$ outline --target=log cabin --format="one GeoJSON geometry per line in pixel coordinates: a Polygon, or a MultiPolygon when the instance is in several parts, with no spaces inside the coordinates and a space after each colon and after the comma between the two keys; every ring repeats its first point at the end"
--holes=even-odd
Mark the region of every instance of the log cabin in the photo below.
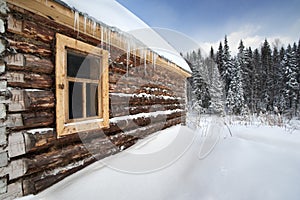
{"type": "Polygon", "coordinates": [[[138,141],[160,130],[179,124],[184,124],[186,119],[186,78],[192,76],[190,72],[149,48],[141,41],[129,34],[101,22],[69,6],[64,2],[56,0],[0,0],[0,123],[0,199],[12,199],[32,194],[36,194],[94,162],[100,159],[116,154],[133,145],[138,141]]]}

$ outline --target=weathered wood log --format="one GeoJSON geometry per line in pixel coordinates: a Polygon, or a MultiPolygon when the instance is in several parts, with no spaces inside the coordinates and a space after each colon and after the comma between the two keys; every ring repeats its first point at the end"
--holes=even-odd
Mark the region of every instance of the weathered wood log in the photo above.
{"type": "Polygon", "coordinates": [[[141,117],[130,119],[124,119],[110,124],[110,128],[108,129],[104,129],[104,133],[108,136],[116,135],[117,134],[121,132],[131,131],[135,129],[143,127],[148,127],[146,126],[151,125],[162,122],[164,123],[175,118],[181,117],[183,114],[183,112],[177,112],[167,115],[160,114],[155,116],[147,117],[141,117]]]}
{"type": "Polygon", "coordinates": [[[52,52],[49,45],[43,44],[34,44],[32,40],[31,43],[26,41],[22,41],[22,40],[18,38],[9,38],[9,37],[7,38],[10,48],[14,48],[17,52],[22,53],[28,53],[38,55],[44,57],[50,57],[52,54],[52,52]],[[21,40],[21,41],[18,41],[18,39],[21,40]]]}
{"type": "Polygon", "coordinates": [[[42,109],[46,109],[53,108],[54,106],[54,96],[53,92],[49,91],[37,91],[31,90],[33,91],[11,89],[10,92],[11,96],[9,105],[8,109],[10,112],[23,111],[30,111],[42,109]]]}
{"type": "Polygon", "coordinates": [[[43,171],[61,167],[75,161],[77,159],[88,157],[90,157],[91,156],[89,152],[85,147],[83,144],[76,144],[78,145],[68,146],[65,148],[57,149],[32,157],[29,158],[31,159],[26,159],[26,163],[27,167],[26,175],[28,175],[43,171]]]}
{"type": "MultiPolygon", "coordinates": [[[[144,87],[141,83],[140,85],[137,81],[134,85],[132,82],[131,86],[129,81],[128,84],[121,84],[117,83],[117,84],[110,83],[109,85],[109,89],[110,93],[117,93],[132,94],[137,93],[135,94],[142,93],[143,93],[143,89],[144,87]]],[[[153,92],[148,91],[148,94],[154,94],[158,95],[160,94],[164,94],[167,96],[172,96],[185,97],[182,91],[183,91],[184,88],[180,86],[175,87],[174,85],[170,88],[169,88],[168,92],[163,92],[163,90],[159,91],[153,92]]],[[[161,87],[157,86],[157,90],[158,89],[161,87]]],[[[162,82],[161,84],[163,84],[162,82]]],[[[151,84],[151,81],[150,82],[151,84]]]]}
{"type": "Polygon", "coordinates": [[[145,69],[140,67],[133,67],[129,74],[130,75],[126,74],[127,70],[127,67],[123,64],[124,65],[117,64],[119,65],[113,64],[110,67],[110,73],[111,71],[110,77],[111,75],[110,80],[112,84],[116,84],[120,85],[124,84],[135,85],[137,84],[142,85],[151,84],[156,85],[160,85],[165,86],[166,80],[169,80],[166,82],[170,83],[170,87],[175,89],[179,87],[185,87],[185,83],[183,82],[178,81],[178,80],[182,80],[182,77],[175,73],[167,70],[165,68],[157,66],[157,69],[146,75],[144,75],[145,71],[145,69]]]}
{"type": "Polygon", "coordinates": [[[9,55],[4,59],[6,63],[8,69],[11,66],[18,67],[22,67],[26,64],[25,63],[24,55],[20,53],[16,54],[9,55]]]}
{"type": "Polygon", "coordinates": [[[49,74],[53,73],[54,69],[54,66],[50,59],[42,59],[38,57],[32,55],[24,54],[26,55],[20,54],[16,54],[11,56],[6,59],[8,61],[7,64],[7,69],[9,70],[20,71],[24,71],[38,73],[44,73],[49,74]],[[18,62],[16,62],[16,58],[14,58],[18,55],[22,55],[18,57],[23,58],[18,62]],[[25,60],[23,62],[23,60],[25,56],[25,60]]]}
{"type": "Polygon", "coordinates": [[[43,127],[51,125],[54,123],[54,115],[51,110],[50,112],[42,112],[30,113],[26,113],[22,114],[23,121],[24,125],[24,128],[39,127],[43,127]]]}
{"type": "Polygon", "coordinates": [[[112,153],[118,152],[118,148],[111,143],[108,138],[97,138],[85,143],[80,143],[72,145],[66,146],[62,145],[61,148],[55,148],[50,152],[46,152],[39,155],[35,155],[26,159],[26,175],[35,174],[33,173],[44,172],[56,168],[63,167],[67,165],[86,158],[93,156],[97,158],[97,156],[103,156],[102,154],[109,151],[112,153]]]}
{"type": "Polygon", "coordinates": [[[119,105],[115,105],[111,106],[110,111],[110,118],[124,116],[129,115],[133,115],[141,113],[147,113],[152,112],[169,110],[184,109],[184,105],[182,104],[176,104],[166,105],[159,104],[155,105],[148,105],[134,106],[130,107],[130,106],[119,105]]]}
{"type": "Polygon", "coordinates": [[[8,21],[7,26],[7,30],[8,32],[17,33],[21,33],[23,28],[23,24],[22,20],[18,19],[14,16],[11,14],[9,14],[7,19],[8,21]]]}
{"type": "Polygon", "coordinates": [[[52,91],[26,91],[25,89],[24,98],[24,102],[26,109],[30,110],[43,109],[53,108],[55,103],[55,99],[54,94],[52,91]]]}
{"type": "Polygon", "coordinates": [[[8,17],[8,31],[11,32],[19,34],[25,36],[23,37],[31,38],[45,42],[46,42],[50,43],[53,39],[54,37],[54,33],[51,29],[45,28],[45,27],[31,21],[29,21],[23,18],[24,19],[19,19],[20,17],[15,14],[9,14],[8,17]]]}
{"type": "Polygon", "coordinates": [[[41,25],[31,21],[25,20],[23,26],[23,33],[24,33],[35,39],[40,40],[44,42],[51,43],[55,35],[54,31],[41,25]]]}
{"type": "Polygon", "coordinates": [[[25,54],[25,67],[32,71],[35,72],[45,73],[49,74],[53,73],[54,69],[54,65],[52,61],[49,59],[42,59],[38,57],[30,55],[25,54]]]}
{"type": "Polygon", "coordinates": [[[32,131],[30,132],[24,131],[24,134],[23,132],[25,143],[26,153],[34,153],[43,152],[44,150],[54,146],[54,145],[58,143],[57,140],[54,130],[48,130],[44,131],[41,131],[32,133],[32,131]]]}
{"type": "Polygon", "coordinates": [[[147,105],[147,106],[156,105],[165,105],[180,104],[184,104],[185,102],[185,100],[181,98],[171,97],[155,96],[147,97],[145,94],[144,96],[142,95],[136,96],[138,95],[131,95],[125,96],[117,94],[111,94],[110,97],[110,102],[111,106],[115,106],[116,105],[121,106],[119,105],[134,107],[138,106],[142,106],[147,105]]]}
{"type": "Polygon", "coordinates": [[[48,174],[44,173],[40,173],[29,176],[24,178],[23,183],[23,187],[24,195],[35,194],[42,191],[47,188],[62,180],[66,177],[82,169],[88,165],[96,161],[97,160],[93,157],[89,157],[80,161],[82,164],[78,166],[75,166],[76,162],[73,167],[69,167],[65,169],[62,168],[61,170],[55,173],[48,172],[48,174]]]}
{"type": "Polygon", "coordinates": [[[43,112],[27,113],[13,114],[9,114],[8,117],[7,121],[5,122],[8,128],[15,130],[19,130],[24,129],[39,127],[46,127],[54,124],[54,116],[53,111],[47,111],[49,112],[41,111],[43,112]]]}
{"type": "Polygon", "coordinates": [[[18,181],[7,185],[6,192],[7,193],[1,194],[0,193],[0,198],[4,200],[14,199],[21,198],[23,195],[22,182],[20,181],[18,181]]]}
{"type": "Polygon", "coordinates": [[[8,138],[8,154],[10,158],[12,158],[17,156],[24,155],[26,152],[25,146],[25,142],[24,137],[22,132],[17,132],[15,133],[11,133],[8,138]]]}
{"type": "Polygon", "coordinates": [[[90,164],[96,161],[116,153],[118,151],[115,147],[115,149],[106,148],[108,149],[104,149],[93,156],[89,156],[85,158],[76,160],[71,163],[73,164],[66,165],[59,168],[42,171],[25,177],[23,183],[23,187],[24,193],[25,195],[30,194],[35,194],[42,191],[47,188],[60,181],[66,177],[76,172],[90,164]]]}
{"type": "Polygon", "coordinates": [[[26,168],[25,159],[20,159],[16,160],[11,160],[8,166],[0,168],[0,177],[7,176],[8,174],[8,179],[9,181],[17,179],[23,176],[24,176],[25,172],[26,172],[26,168]]]}
{"type": "Polygon", "coordinates": [[[116,135],[110,137],[110,139],[116,146],[120,147],[125,145],[126,148],[132,145],[132,143],[134,143],[139,139],[145,138],[153,133],[164,129],[181,123],[181,118],[173,118],[175,119],[171,119],[165,122],[161,122],[153,124],[152,124],[149,126],[132,130],[132,131],[123,132],[116,135]]]}
{"type": "Polygon", "coordinates": [[[13,87],[26,88],[48,89],[53,87],[53,81],[51,76],[47,75],[38,74],[18,72],[7,72],[7,73],[1,76],[1,78],[3,78],[7,79],[8,85],[9,86],[13,87]]]}

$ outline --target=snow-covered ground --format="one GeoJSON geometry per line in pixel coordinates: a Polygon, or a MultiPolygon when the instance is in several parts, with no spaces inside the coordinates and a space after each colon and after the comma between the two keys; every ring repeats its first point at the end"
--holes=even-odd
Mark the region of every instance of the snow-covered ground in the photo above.
{"type": "Polygon", "coordinates": [[[136,200],[144,199],[155,200],[258,200],[273,200],[280,199],[298,200],[300,196],[300,131],[296,129],[292,132],[284,128],[255,125],[248,126],[240,125],[231,125],[230,129],[233,136],[231,137],[228,130],[218,118],[213,117],[204,120],[200,124],[201,128],[193,129],[182,126],[176,126],[160,132],[134,146],[120,154],[105,160],[98,162],[71,176],[36,196],[25,197],[24,199],[69,199],[73,200],[86,199],[125,200],[129,199],[136,200]]]}

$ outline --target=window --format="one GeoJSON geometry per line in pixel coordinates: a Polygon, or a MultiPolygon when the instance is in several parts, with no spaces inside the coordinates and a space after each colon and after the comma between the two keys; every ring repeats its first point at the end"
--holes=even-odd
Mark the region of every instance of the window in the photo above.
{"type": "Polygon", "coordinates": [[[99,129],[109,126],[109,105],[108,82],[108,52],[99,48],[60,34],[57,34],[56,39],[56,97],[57,101],[56,106],[56,120],[58,137],[60,137],[78,132],[99,129]]]}

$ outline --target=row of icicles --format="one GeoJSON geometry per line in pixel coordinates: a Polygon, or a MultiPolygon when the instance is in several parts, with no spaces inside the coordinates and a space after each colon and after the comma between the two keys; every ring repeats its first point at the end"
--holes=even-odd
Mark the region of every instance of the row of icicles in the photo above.
{"type": "MultiPolygon", "coordinates": [[[[100,45],[101,48],[106,49],[110,54],[111,50],[111,35],[112,33],[117,34],[117,38],[119,38],[118,43],[113,45],[115,45],[120,47],[123,45],[122,41],[126,41],[127,46],[122,49],[126,49],[126,61],[127,73],[128,75],[130,56],[133,55],[135,64],[136,64],[136,59],[138,54],[140,58],[140,62],[143,62],[144,66],[145,74],[147,73],[147,55],[150,51],[152,56],[148,56],[148,58],[153,65],[154,70],[156,67],[156,61],[158,57],[158,54],[145,47],[145,45],[141,44],[142,43],[138,44],[137,40],[130,35],[123,32],[119,31],[112,27],[109,27],[103,24],[99,25],[96,21],[97,20],[92,20],[85,15],[84,16],[84,25],[83,25],[85,34],[87,31],[87,27],[91,27],[93,36],[96,37],[96,30],[101,29],[99,38],[101,42],[100,45]],[[106,46],[104,44],[105,42],[106,46]]],[[[74,11],[74,31],[80,32],[79,17],[80,15],[78,11],[74,11]]]]}

